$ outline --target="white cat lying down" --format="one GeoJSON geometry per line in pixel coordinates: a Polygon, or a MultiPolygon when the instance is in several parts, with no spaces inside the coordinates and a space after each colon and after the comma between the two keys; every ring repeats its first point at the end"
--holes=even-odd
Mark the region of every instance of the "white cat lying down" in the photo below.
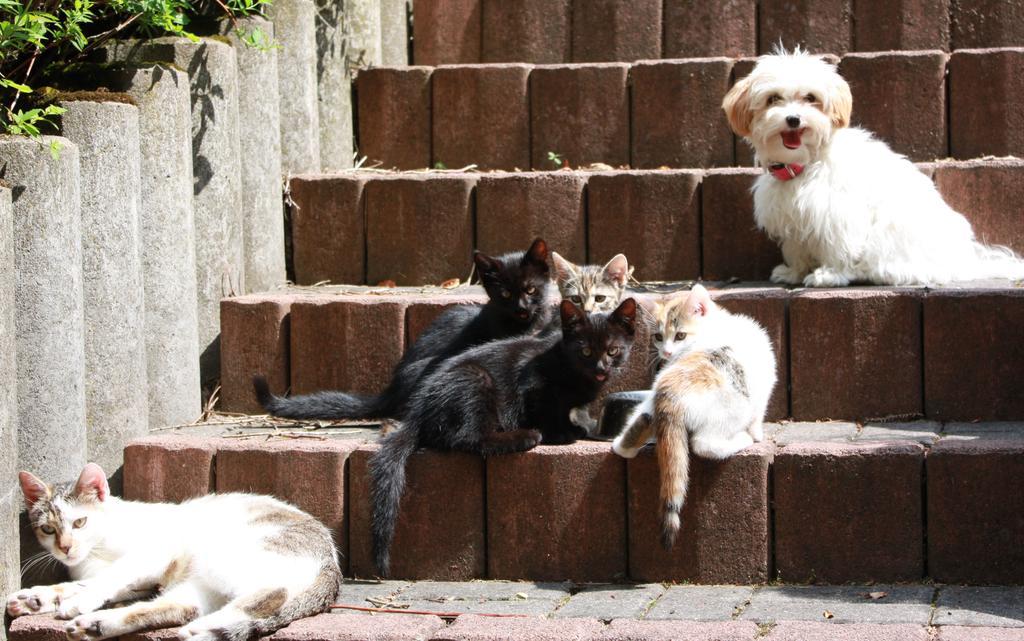
{"type": "Polygon", "coordinates": [[[297,619],[325,611],[337,596],[341,576],[331,532],[307,513],[270,497],[242,494],[211,495],[178,505],[129,502],[110,496],[105,474],[96,464],[88,464],[75,485],[50,487],[26,471],[19,476],[31,523],[42,546],[69,569],[72,582],[24,589],[9,596],[5,605],[10,616],[55,612],[58,618],[70,620],[65,628],[70,641],[106,639],[149,628],[182,626],[177,636],[194,641],[241,641],[271,633],[297,619]],[[105,610],[105,605],[127,601],[156,591],[156,598],[105,610]]]}

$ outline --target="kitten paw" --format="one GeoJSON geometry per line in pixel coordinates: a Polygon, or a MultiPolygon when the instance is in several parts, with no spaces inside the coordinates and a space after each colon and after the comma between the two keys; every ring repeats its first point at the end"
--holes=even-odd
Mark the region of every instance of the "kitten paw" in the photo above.
{"type": "Polygon", "coordinates": [[[93,641],[105,638],[103,617],[97,615],[89,614],[76,617],[65,626],[65,633],[70,641],[93,641]]]}
{"type": "Polygon", "coordinates": [[[824,267],[820,267],[816,269],[803,280],[803,284],[808,287],[840,287],[849,285],[850,279],[844,274],[831,268],[824,267]]]}
{"type": "Polygon", "coordinates": [[[796,285],[800,284],[803,279],[803,273],[783,263],[778,265],[774,268],[770,277],[771,282],[778,283],[796,285]]]}
{"type": "Polygon", "coordinates": [[[611,451],[625,459],[635,459],[640,452],[640,447],[629,447],[623,444],[623,438],[617,438],[611,442],[611,451]]]}
{"type": "Polygon", "coordinates": [[[570,410],[570,421],[576,426],[584,430],[584,436],[597,432],[598,422],[592,418],[585,407],[577,407],[570,410]]]}
{"type": "Polygon", "coordinates": [[[6,610],[9,616],[13,618],[25,615],[52,612],[54,609],[54,602],[53,595],[45,594],[41,589],[26,589],[14,593],[9,596],[6,602],[6,610]]]}
{"type": "Polygon", "coordinates": [[[628,459],[636,458],[641,448],[627,448],[616,440],[612,445],[612,451],[619,456],[628,459]]]}

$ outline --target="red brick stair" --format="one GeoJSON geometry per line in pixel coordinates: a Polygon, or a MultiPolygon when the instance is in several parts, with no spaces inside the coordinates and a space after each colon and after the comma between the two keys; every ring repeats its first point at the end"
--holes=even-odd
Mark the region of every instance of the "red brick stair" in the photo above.
{"type": "MultiPolygon", "coordinates": [[[[766,280],[781,258],[777,245],[754,227],[750,187],[760,172],[752,167],[713,169],[463,173],[453,172],[360,172],[294,177],[291,181],[291,224],[295,281],[305,286],[323,282],[372,285],[387,279],[402,285],[436,284],[453,277],[466,277],[472,248],[492,254],[523,249],[539,234],[571,261],[603,262],[622,251],[636,268],[634,276],[641,281],[703,279],[766,280]]],[[[931,175],[944,198],[970,220],[978,238],[1024,252],[1024,227],[1020,223],[1020,204],[1024,199],[1024,160],[1012,158],[918,164],[922,171],[931,175]]]]}
{"type": "Polygon", "coordinates": [[[889,2],[761,0],[733,0],[729,2],[693,2],[682,0],[522,0],[511,4],[489,0],[423,0],[415,5],[416,30],[413,55],[416,64],[427,65],[511,62],[547,63],[633,61],[647,59],[720,56],[739,57],[768,53],[781,39],[788,47],[800,42],[819,52],[939,49],[945,51],[991,46],[1024,46],[1024,5],[1018,0],[896,0],[889,2]]]}
{"type": "MultiPolygon", "coordinates": [[[[652,448],[629,462],[611,453],[609,443],[588,441],[569,446],[543,446],[523,454],[488,458],[422,450],[411,459],[407,487],[392,553],[394,578],[462,581],[477,578],[589,582],[621,581],[756,584],[775,579],[796,583],[917,582],[929,578],[948,583],[1011,584],[1024,581],[1024,559],[1018,542],[1024,537],[1024,495],[1017,491],[1024,478],[1024,430],[1021,423],[912,423],[892,426],[818,423],[768,425],[768,439],[725,461],[695,460],[680,540],[669,553],[659,546],[656,511],[658,476],[652,448]]],[[[370,513],[365,466],[376,445],[365,436],[309,436],[303,439],[243,438],[248,426],[234,433],[237,438],[164,436],[142,439],[126,448],[125,484],[134,500],[180,500],[214,491],[255,491],[285,498],[323,519],[335,533],[347,575],[366,578],[376,574],[370,560],[370,513]]]]}
{"type": "MultiPolygon", "coordinates": [[[[751,164],[751,155],[729,129],[719,103],[731,84],[749,73],[754,60],[719,57],[646,61],[552,65],[495,64],[430,67],[377,68],[362,71],[357,79],[360,153],[384,168],[413,169],[442,166],[454,169],[472,164],[482,170],[558,169],[565,160],[574,168],[600,162],[614,167],[657,168],[719,167],[751,164]]],[[[1024,127],[1016,99],[1024,90],[1024,47],[982,49],[890,51],[846,54],[836,60],[854,95],[853,124],[866,127],[914,161],[930,161],[949,157],[966,160],[987,156],[1024,155],[1024,127]]]]}
{"type": "MultiPolygon", "coordinates": [[[[726,308],[755,317],[767,328],[775,343],[780,379],[768,413],[769,419],[793,418],[797,420],[927,418],[937,420],[1024,420],[1024,398],[1017,385],[1024,375],[1024,346],[1019,339],[1024,316],[1024,289],[1010,282],[987,282],[940,289],[867,287],[818,290],[735,284],[713,287],[713,294],[726,308]]],[[[251,375],[266,374],[277,392],[306,393],[327,388],[372,392],[381,390],[408,343],[444,306],[484,300],[480,287],[461,287],[456,290],[358,287],[317,287],[225,299],[222,303],[222,408],[230,411],[261,412],[252,394],[251,375]]],[[[650,384],[645,332],[641,333],[625,372],[609,385],[612,390],[648,388],[650,384]]],[[[648,306],[666,294],[649,291],[635,294],[648,306]]]]}

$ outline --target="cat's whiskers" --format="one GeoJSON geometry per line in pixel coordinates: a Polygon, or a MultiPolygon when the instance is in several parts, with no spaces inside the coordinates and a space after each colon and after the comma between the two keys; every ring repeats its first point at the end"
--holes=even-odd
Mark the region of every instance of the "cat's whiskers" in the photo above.
{"type": "Polygon", "coordinates": [[[49,552],[44,550],[31,556],[23,563],[20,574],[22,578],[29,572],[36,569],[44,569],[50,566],[56,566],[58,562],[49,552]]]}

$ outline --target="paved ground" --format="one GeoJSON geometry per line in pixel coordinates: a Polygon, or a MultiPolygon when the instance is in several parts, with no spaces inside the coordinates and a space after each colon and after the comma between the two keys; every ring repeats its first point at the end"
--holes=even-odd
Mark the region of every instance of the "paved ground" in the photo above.
{"type": "Polygon", "coordinates": [[[478,581],[460,583],[387,581],[383,582],[353,581],[345,586],[338,601],[342,604],[445,613],[516,614],[554,618],[594,618],[604,621],[618,619],[716,621],[751,621],[762,626],[777,621],[800,621],[834,623],[914,624],[920,626],[987,626],[1024,629],[1024,587],[977,587],[921,585],[821,586],[704,586],[647,584],[578,586],[566,583],[478,581]]]}
{"type": "MultiPolygon", "coordinates": [[[[974,587],[918,585],[885,586],[744,586],[584,585],[498,581],[448,582],[352,581],[345,584],[339,604],[397,610],[395,614],[370,614],[346,609],[297,622],[272,637],[276,641],[760,641],[1024,641],[1024,587],[974,587]]],[[[10,641],[62,641],[62,624],[46,617],[28,617],[16,620],[10,631],[10,641]]],[[[124,641],[167,641],[174,638],[170,630],[128,637],[124,641]]]]}

